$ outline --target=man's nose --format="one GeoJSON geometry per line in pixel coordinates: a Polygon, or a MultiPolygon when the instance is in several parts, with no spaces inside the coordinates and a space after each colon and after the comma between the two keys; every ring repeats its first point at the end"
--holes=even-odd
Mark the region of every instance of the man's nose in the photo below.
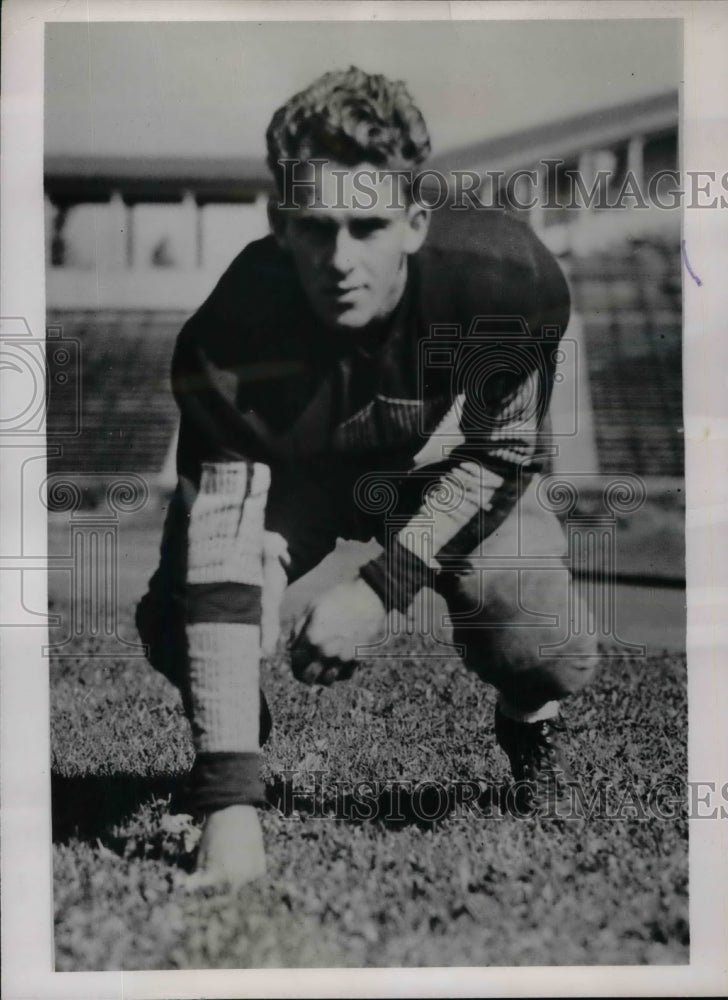
{"type": "Polygon", "coordinates": [[[331,256],[331,264],[334,269],[342,274],[348,273],[354,265],[355,261],[355,241],[345,226],[341,226],[334,237],[331,256]]]}

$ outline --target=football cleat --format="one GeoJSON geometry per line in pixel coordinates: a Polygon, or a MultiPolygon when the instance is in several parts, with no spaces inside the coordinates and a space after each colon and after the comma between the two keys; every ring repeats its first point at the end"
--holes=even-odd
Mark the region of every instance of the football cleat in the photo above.
{"type": "Polygon", "coordinates": [[[556,717],[532,723],[519,722],[508,718],[496,705],[495,730],[498,743],[508,756],[515,783],[509,791],[511,810],[520,815],[537,815],[545,817],[572,818],[581,815],[574,789],[575,780],[568,766],[561,742],[566,727],[562,720],[556,717]]]}

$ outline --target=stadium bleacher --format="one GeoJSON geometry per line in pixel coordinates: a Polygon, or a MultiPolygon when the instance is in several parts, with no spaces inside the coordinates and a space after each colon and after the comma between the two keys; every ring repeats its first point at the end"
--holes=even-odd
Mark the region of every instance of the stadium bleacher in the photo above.
{"type": "Polygon", "coordinates": [[[583,320],[589,381],[600,470],[606,472],[632,471],[644,476],[683,476],[682,395],[681,283],[679,245],[662,240],[632,240],[623,246],[568,261],[567,267],[575,305],[583,320]]]}
{"type": "MultiPolygon", "coordinates": [[[[156,474],[162,467],[177,422],[177,412],[169,383],[169,371],[174,341],[186,317],[184,313],[151,311],[52,311],[48,317],[48,329],[60,330],[64,341],[77,340],[79,347],[81,388],[79,433],[74,436],[54,435],[56,430],[69,424],[68,414],[63,410],[68,398],[49,390],[47,423],[49,443],[61,446],[61,455],[48,458],[48,472],[67,472],[102,477],[110,472],[127,471],[156,474]]],[[[49,386],[54,384],[54,351],[48,351],[49,386]]]]}
{"type": "MultiPolygon", "coordinates": [[[[678,246],[654,240],[633,241],[619,248],[565,261],[576,309],[582,317],[599,466],[602,473],[632,471],[645,476],[682,476],[683,468],[681,352],[681,284],[678,246]]],[[[180,311],[55,311],[48,314],[48,326],[61,329],[63,338],[79,342],[82,380],[80,433],[76,437],[54,436],[54,430],[68,425],[67,397],[50,391],[48,403],[49,440],[62,446],[60,456],[48,460],[49,471],[104,476],[117,471],[134,471],[154,476],[161,471],[175,430],[177,414],[169,385],[169,369],[174,340],[187,315],[180,311]]],[[[49,385],[53,385],[54,351],[48,351],[49,385]]]]}

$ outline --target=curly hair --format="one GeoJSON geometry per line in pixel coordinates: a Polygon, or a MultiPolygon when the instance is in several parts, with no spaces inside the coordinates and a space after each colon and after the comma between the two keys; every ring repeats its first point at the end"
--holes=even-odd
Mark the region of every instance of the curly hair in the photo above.
{"type": "Polygon", "coordinates": [[[315,157],[330,158],[349,167],[365,162],[403,171],[421,164],[430,153],[430,138],[423,117],[402,81],[392,81],[382,75],[370,75],[352,65],[348,70],[331,71],[316,79],[309,87],[295,95],[275,112],[266,133],[268,164],[280,192],[283,185],[283,171],[279,161],[296,159],[307,160],[315,157]]]}

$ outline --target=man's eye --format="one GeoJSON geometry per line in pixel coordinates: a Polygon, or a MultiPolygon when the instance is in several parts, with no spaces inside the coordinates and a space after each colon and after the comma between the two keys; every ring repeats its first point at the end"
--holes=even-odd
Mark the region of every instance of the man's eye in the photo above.
{"type": "Polygon", "coordinates": [[[385,229],[387,225],[386,221],[381,219],[361,219],[357,220],[353,220],[350,225],[350,230],[351,236],[357,239],[362,239],[374,234],[385,229]]]}
{"type": "Polygon", "coordinates": [[[298,219],[296,223],[298,230],[303,234],[318,239],[323,239],[330,235],[332,231],[332,227],[322,220],[311,218],[298,219]]]}

